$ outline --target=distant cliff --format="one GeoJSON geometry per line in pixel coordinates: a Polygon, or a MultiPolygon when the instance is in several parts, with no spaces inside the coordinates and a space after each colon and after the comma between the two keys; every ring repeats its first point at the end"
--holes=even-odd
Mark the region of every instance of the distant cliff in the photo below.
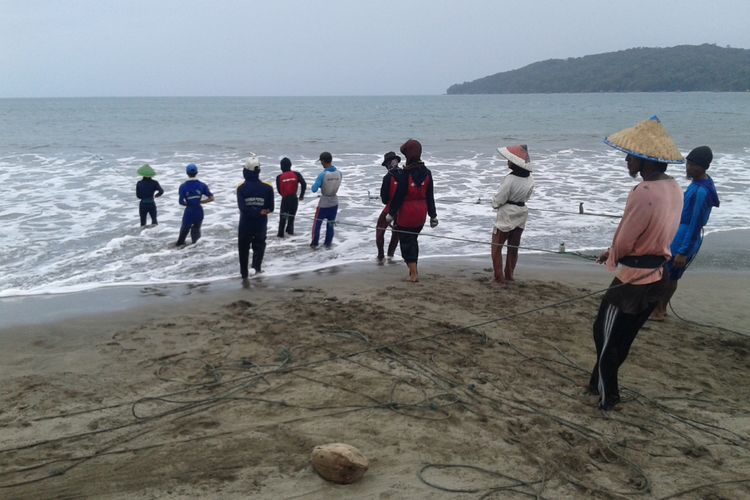
{"type": "Polygon", "coordinates": [[[552,59],[534,63],[516,70],[498,73],[472,81],[450,86],[447,90],[447,94],[551,93],[626,92],[723,91],[750,91],[750,49],[724,48],[709,44],[697,45],[684,45],[667,48],[634,48],[621,51],[564,59],[552,59]]]}

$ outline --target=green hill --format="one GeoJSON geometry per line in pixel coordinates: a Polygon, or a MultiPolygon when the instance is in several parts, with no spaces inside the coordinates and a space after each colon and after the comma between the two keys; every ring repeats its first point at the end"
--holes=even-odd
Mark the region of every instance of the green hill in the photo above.
{"type": "Polygon", "coordinates": [[[499,73],[472,81],[450,86],[447,90],[448,94],[548,93],[714,91],[750,91],[750,49],[724,48],[711,44],[698,45],[684,45],[667,48],[634,48],[621,51],[564,59],[552,59],[534,63],[519,69],[499,73]]]}

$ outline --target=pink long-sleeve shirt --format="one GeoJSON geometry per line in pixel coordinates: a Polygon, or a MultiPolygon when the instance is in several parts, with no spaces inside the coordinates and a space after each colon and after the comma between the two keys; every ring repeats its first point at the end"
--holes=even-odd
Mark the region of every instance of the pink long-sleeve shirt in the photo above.
{"type": "Polygon", "coordinates": [[[617,271],[616,277],[622,282],[640,285],[652,283],[660,280],[662,276],[662,268],[657,270],[634,268],[617,264],[620,258],[631,255],[661,255],[668,259],[671,257],[670,246],[678,229],[683,203],[682,191],[678,183],[672,178],[641,182],[629,194],[621,221],[615,233],[606,264],[609,271],[617,271]]]}

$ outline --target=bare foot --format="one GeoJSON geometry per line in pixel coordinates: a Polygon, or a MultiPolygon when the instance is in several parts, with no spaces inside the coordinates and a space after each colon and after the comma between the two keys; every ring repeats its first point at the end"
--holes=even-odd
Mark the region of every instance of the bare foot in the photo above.
{"type": "Polygon", "coordinates": [[[507,285],[506,284],[505,280],[499,280],[495,279],[491,281],[491,286],[496,287],[504,287],[507,285]]]}
{"type": "Polygon", "coordinates": [[[666,314],[662,315],[660,314],[652,313],[650,317],[648,319],[651,321],[663,322],[666,318],[666,314]]]}

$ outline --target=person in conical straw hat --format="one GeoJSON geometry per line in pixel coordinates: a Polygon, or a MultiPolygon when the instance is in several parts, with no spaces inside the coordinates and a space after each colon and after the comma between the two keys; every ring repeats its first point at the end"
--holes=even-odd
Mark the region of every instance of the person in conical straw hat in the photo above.
{"type": "Polygon", "coordinates": [[[499,190],[493,197],[492,202],[493,208],[497,210],[496,220],[493,228],[491,253],[494,273],[494,283],[501,285],[514,280],[513,274],[517,263],[518,255],[518,248],[528,215],[528,209],[525,204],[531,196],[534,188],[534,180],[531,174],[532,168],[527,145],[512,145],[497,148],[498,152],[507,160],[507,165],[510,171],[503,180],[499,190]],[[504,270],[501,250],[507,240],[507,257],[504,270]]]}
{"type": "Polygon", "coordinates": [[[678,229],[683,202],[681,189],[678,183],[666,173],[667,163],[681,163],[685,160],[657,116],[606,137],[605,143],[625,153],[628,172],[634,178],[640,174],[643,180],[628,195],[622,218],[613,238],[610,248],[599,256],[598,262],[605,263],[609,271],[616,271],[616,277],[603,297],[593,327],[594,339],[597,355],[587,389],[590,394],[598,396],[598,407],[603,410],[619,409],[620,397],[618,383],[618,370],[624,361],[638,332],[664,294],[662,278],[663,266],[671,258],[670,245],[678,229]]]}
{"type": "Polygon", "coordinates": [[[150,215],[152,225],[157,225],[157,211],[155,199],[163,195],[164,191],[158,182],[152,178],[157,174],[152,167],[146,163],[137,170],[137,174],[143,178],[137,182],[136,189],[136,195],[139,200],[139,209],[140,223],[141,227],[146,227],[147,215],[150,215]]]}

